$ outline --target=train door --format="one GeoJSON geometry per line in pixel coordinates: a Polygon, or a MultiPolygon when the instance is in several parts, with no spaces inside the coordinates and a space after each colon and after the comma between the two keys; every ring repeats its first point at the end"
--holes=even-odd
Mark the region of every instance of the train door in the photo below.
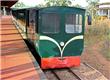
{"type": "Polygon", "coordinates": [[[32,43],[36,38],[36,34],[35,36],[36,32],[36,10],[34,9],[30,10],[29,11],[29,20],[28,33],[28,38],[32,43]]]}
{"type": "Polygon", "coordinates": [[[53,12],[40,12],[39,28],[40,37],[39,46],[39,51],[41,52],[39,52],[41,56],[42,57],[44,58],[49,57],[53,57],[51,56],[56,57],[54,56],[58,57],[58,56],[60,57],[61,48],[64,44],[63,45],[62,37],[65,37],[63,36],[62,36],[61,32],[62,32],[60,28],[61,28],[62,24],[61,26],[61,20],[62,20],[61,16],[63,16],[59,13],[53,12]]]}
{"type": "Polygon", "coordinates": [[[84,40],[83,39],[84,32],[83,19],[84,21],[82,14],[80,13],[75,13],[75,11],[73,12],[69,12],[64,14],[65,17],[64,22],[64,30],[63,28],[64,32],[63,35],[65,35],[64,41],[65,39],[65,45],[63,49],[63,54],[62,52],[63,56],[80,56],[83,50],[83,47],[84,43],[83,45],[84,40]]]}

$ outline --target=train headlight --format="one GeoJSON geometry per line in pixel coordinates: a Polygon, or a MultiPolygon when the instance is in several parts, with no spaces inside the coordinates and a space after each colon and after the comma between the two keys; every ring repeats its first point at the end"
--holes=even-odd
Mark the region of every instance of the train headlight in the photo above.
{"type": "Polygon", "coordinates": [[[60,45],[63,46],[64,46],[64,42],[60,42],[60,45]]]}

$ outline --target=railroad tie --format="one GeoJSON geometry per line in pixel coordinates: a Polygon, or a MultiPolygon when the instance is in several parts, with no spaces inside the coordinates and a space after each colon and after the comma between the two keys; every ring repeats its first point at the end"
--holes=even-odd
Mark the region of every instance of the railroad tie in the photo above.
{"type": "Polygon", "coordinates": [[[94,70],[92,71],[90,71],[82,73],[83,75],[88,76],[96,73],[98,71],[94,70]]]}
{"type": "Polygon", "coordinates": [[[103,76],[101,76],[96,79],[94,80],[109,80],[103,76]]]}

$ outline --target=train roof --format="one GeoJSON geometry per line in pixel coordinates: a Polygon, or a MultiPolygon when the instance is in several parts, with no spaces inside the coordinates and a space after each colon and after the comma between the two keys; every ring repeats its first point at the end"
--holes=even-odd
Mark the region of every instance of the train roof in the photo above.
{"type": "Polygon", "coordinates": [[[41,9],[54,8],[71,8],[81,10],[86,10],[83,8],[74,7],[64,6],[53,6],[49,7],[39,8],[41,9]]]}
{"type": "Polygon", "coordinates": [[[40,8],[34,7],[31,7],[27,8],[12,8],[12,10],[27,10],[34,9],[38,10],[40,8]]]}
{"type": "Polygon", "coordinates": [[[75,9],[78,10],[85,11],[85,9],[83,8],[74,7],[62,6],[52,6],[50,7],[45,7],[41,8],[35,7],[26,8],[22,8],[16,9],[18,8],[12,8],[12,10],[29,10],[33,9],[38,10],[50,9],[54,9],[65,8],[75,9]]]}

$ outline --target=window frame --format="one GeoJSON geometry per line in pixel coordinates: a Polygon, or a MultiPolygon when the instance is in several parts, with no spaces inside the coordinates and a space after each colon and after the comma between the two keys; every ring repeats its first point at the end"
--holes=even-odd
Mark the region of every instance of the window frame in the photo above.
{"type": "Polygon", "coordinates": [[[78,13],[75,14],[74,12],[74,14],[70,13],[69,14],[65,14],[65,33],[68,34],[78,34],[83,32],[83,27],[82,29],[83,25],[83,15],[78,13]],[[66,24],[66,19],[69,19],[67,18],[68,16],[69,15],[75,15],[75,18],[75,19],[79,19],[75,21],[75,24],[72,23],[72,24],[66,24]],[[77,28],[81,28],[78,30],[77,29],[72,32],[68,32],[67,29],[66,25],[69,25],[71,28],[73,24],[74,26],[73,29],[77,28]],[[76,17],[77,16],[78,14],[78,17],[76,17]],[[78,26],[80,27],[75,27],[78,26]],[[80,19],[80,17],[81,17],[81,18],[80,19]],[[80,24],[80,22],[81,22],[81,23],[80,24]]]}
{"type": "MultiPolygon", "coordinates": [[[[52,13],[42,13],[41,16],[41,24],[42,28],[44,28],[43,25],[43,21],[42,16],[45,15],[49,16],[52,15],[57,15],[58,21],[59,19],[57,27],[53,27],[54,29],[53,30],[56,28],[58,28],[55,33],[55,31],[49,31],[51,32],[47,31],[47,32],[43,30],[45,29],[41,29],[41,32],[44,34],[59,34],[60,32],[60,26],[61,20],[60,22],[61,18],[59,13],[54,13],[50,12],[52,13]]],[[[52,19],[52,18],[51,17],[51,19],[52,19]]]]}

